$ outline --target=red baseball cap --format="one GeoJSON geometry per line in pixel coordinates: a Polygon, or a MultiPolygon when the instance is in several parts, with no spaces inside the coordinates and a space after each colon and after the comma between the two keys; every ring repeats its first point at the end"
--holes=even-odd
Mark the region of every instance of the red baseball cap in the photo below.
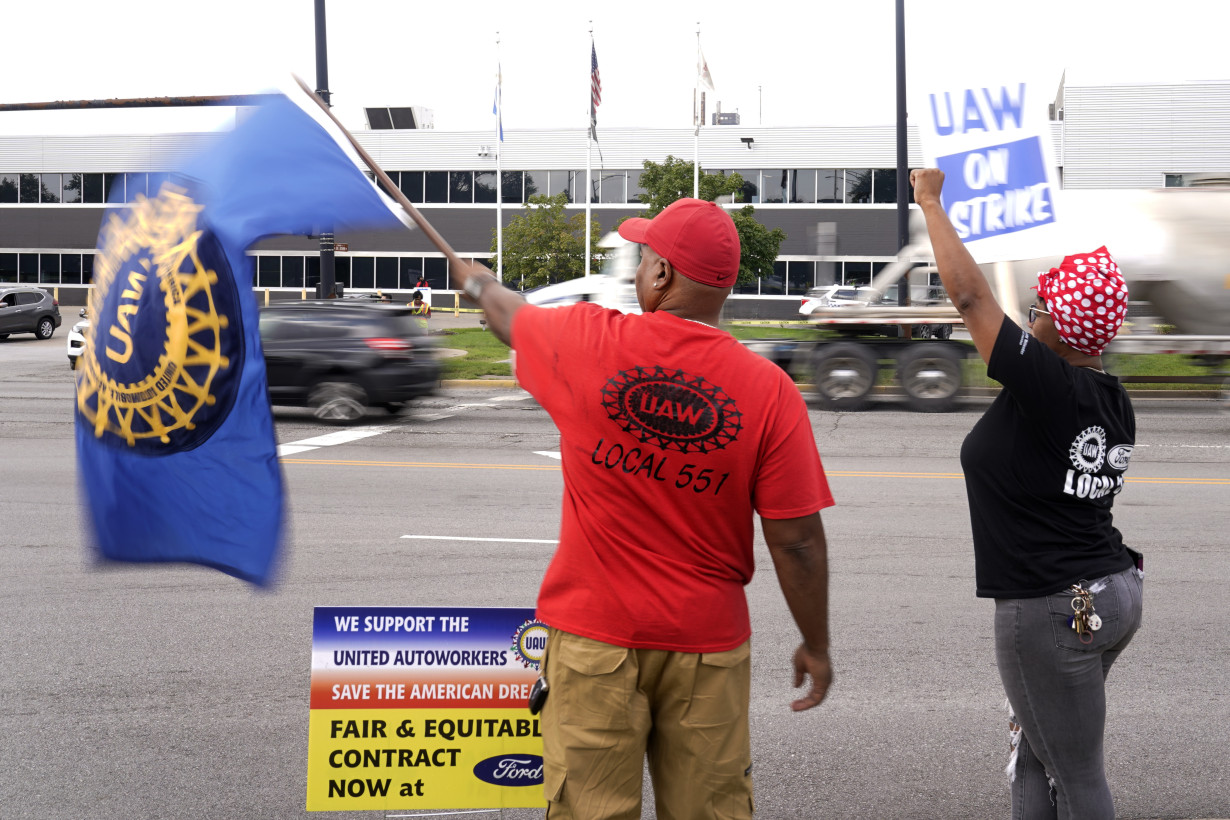
{"type": "Polygon", "coordinates": [[[722,208],[711,202],[684,197],[674,202],[652,219],[632,218],[623,222],[618,229],[620,236],[632,242],[647,244],[685,277],[702,284],[723,288],[732,286],[737,279],[741,255],[739,237],[733,220],[722,208]]]}

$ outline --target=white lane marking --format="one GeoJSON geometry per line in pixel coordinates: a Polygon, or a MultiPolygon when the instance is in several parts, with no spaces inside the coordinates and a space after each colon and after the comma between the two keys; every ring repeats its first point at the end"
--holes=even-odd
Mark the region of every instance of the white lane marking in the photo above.
{"type": "Polygon", "coordinates": [[[545,451],[533,451],[534,454],[541,455],[546,457],[553,458],[558,460],[561,459],[561,452],[545,451]]]}
{"type": "Polygon", "coordinates": [[[558,540],[504,538],[472,537],[437,536],[418,535],[402,535],[400,539],[439,540],[488,542],[522,543],[558,544],[558,540]]]}
{"type": "Polygon", "coordinates": [[[530,397],[528,393],[524,393],[520,395],[504,395],[493,397],[491,401],[523,401],[529,399],[530,397]]]}
{"type": "Polygon", "coordinates": [[[397,428],[400,425],[385,425],[353,430],[340,431],[284,444],[279,445],[277,449],[277,456],[282,457],[295,454],[322,447],[343,444],[388,432],[397,428]]]}
{"type": "Polygon", "coordinates": [[[318,447],[310,446],[304,446],[292,444],[278,445],[277,452],[277,456],[282,457],[296,454],[316,449],[318,447]]]}
{"type": "Polygon", "coordinates": [[[470,403],[468,404],[462,404],[447,408],[450,410],[462,410],[472,408],[494,408],[496,405],[489,403],[470,403]]]}
{"type": "Polygon", "coordinates": [[[454,414],[448,413],[432,413],[428,414],[416,414],[414,419],[424,421],[433,421],[453,417],[454,414]]]}
{"type": "Polygon", "coordinates": [[[1164,448],[1209,449],[1225,449],[1230,448],[1230,445],[1206,445],[1184,444],[1150,444],[1147,443],[1134,445],[1139,448],[1155,447],[1164,448]]]}
{"type": "Polygon", "coordinates": [[[330,446],[347,443],[385,433],[398,428],[399,425],[385,425],[340,431],[289,443],[297,445],[330,446]]]}

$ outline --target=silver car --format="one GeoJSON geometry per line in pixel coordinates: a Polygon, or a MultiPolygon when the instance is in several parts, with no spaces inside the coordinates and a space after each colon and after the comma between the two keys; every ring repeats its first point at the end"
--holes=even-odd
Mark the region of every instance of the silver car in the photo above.
{"type": "Polygon", "coordinates": [[[32,333],[38,338],[43,340],[50,339],[62,321],[57,301],[46,291],[32,286],[10,285],[0,285],[0,340],[6,339],[10,335],[16,333],[32,333]]]}

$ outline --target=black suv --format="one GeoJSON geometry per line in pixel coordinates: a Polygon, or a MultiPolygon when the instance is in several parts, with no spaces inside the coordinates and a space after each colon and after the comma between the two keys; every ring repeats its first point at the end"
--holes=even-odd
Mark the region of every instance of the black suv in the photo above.
{"type": "Polygon", "coordinates": [[[339,422],[355,421],[363,416],[367,407],[383,407],[391,413],[399,412],[410,399],[433,392],[438,383],[439,366],[432,342],[407,306],[350,300],[310,300],[275,304],[261,309],[260,332],[268,377],[269,394],[272,405],[310,406],[318,419],[339,422]]]}
{"type": "Polygon", "coordinates": [[[50,339],[62,321],[57,301],[47,291],[33,287],[0,284],[0,340],[6,339],[12,333],[33,333],[40,340],[50,339]]]}

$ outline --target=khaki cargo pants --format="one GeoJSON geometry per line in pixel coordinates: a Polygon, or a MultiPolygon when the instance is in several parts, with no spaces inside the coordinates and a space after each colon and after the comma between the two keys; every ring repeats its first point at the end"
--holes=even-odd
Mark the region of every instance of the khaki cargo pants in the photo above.
{"type": "Polygon", "coordinates": [[[549,820],[636,820],[641,817],[643,765],[647,754],[659,820],[746,820],[753,812],[748,714],[750,691],[750,641],[727,652],[699,654],[660,650],[628,649],[551,629],[543,662],[550,691],[542,716],[544,747],[544,782],[549,820]]]}

